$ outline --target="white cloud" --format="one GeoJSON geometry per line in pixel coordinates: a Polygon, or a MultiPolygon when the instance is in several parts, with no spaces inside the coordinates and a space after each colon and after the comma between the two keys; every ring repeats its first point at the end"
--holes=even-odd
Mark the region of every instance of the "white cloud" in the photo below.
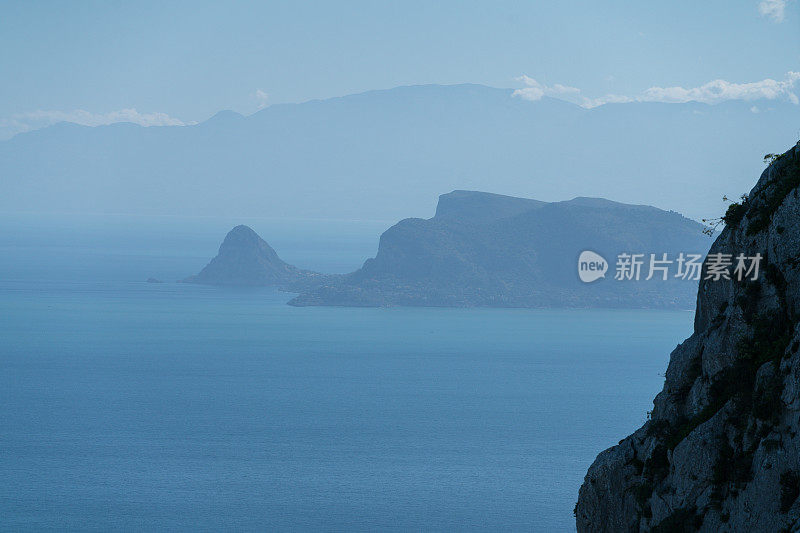
{"type": "Polygon", "coordinates": [[[154,126],[182,126],[194,123],[180,120],[165,113],[141,113],[132,107],[106,113],[94,113],[81,109],[70,111],[36,110],[32,112],[20,113],[4,118],[0,118],[0,136],[9,137],[22,132],[38,129],[60,122],[68,122],[88,126],[97,126],[123,122],[131,122],[145,127],[154,126]]]}
{"type": "Polygon", "coordinates": [[[533,78],[523,75],[516,79],[523,83],[526,87],[514,91],[512,95],[517,96],[523,99],[531,101],[536,101],[545,96],[562,96],[577,95],[580,93],[580,89],[573,87],[558,84],[550,86],[543,85],[533,78]]]}
{"type": "Polygon", "coordinates": [[[723,80],[715,80],[698,87],[686,89],[682,87],[654,87],[647,89],[640,98],[643,101],[674,102],[682,102],[695,101],[707,103],[716,103],[728,100],[742,100],[749,101],[761,99],[772,100],[785,97],[793,103],[798,104],[798,98],[793,92],[794,86],[800,78],[800,72],[789,72],[785,80],[781,81],[770,79],[747,83],[733,83],[723,80]]]}
{"type": "Polygon", "coordinates": [[[601,97],[595,98],[582,97],[580,104],[582,107],[591,108],[606,104],[621,103],[629,103],[638,101],[636,97],[627,96],[623,95],[609,94],[601,97]]]}
{"type": "Polygon", "coordinates": [[[591,108],[610,103],[648,102],[683,103],[692,101],[713,104],[731,100],[740,100],[745,101],[785,99],[794,104],[800,103],[794,89],[800,79],[800,72],[789,71],[784,80],[765,79],[757,82],[735,83],[724,80],[714,80],[697,87],[685,88],[680,86],[666,87],[652,87],[637,95],[630,96],[626,95],[610,94],[595,98],[590,98],[583,95],[579,89],[557,85],[547,87],[526,76],[517,78],[527,86],[514,91],[513,95],[529,100],[538,100],[546,95],[561,96],[586,108],[591,108]]]}
{"type": "Polygon", "coordinates": [[[258,109],[263,109],[267,104],[269,99],[269,95],[261,89],[257,89],[254,94],[254,96],[258,103],[258,109]]]}
{"type": "Polygon", "coordinates": [[[762,16],[766,16],[779,23],[784,21],[785,17],[785,10],[788,0],[762,0],[758,6],[759,11],[762,16]]]}

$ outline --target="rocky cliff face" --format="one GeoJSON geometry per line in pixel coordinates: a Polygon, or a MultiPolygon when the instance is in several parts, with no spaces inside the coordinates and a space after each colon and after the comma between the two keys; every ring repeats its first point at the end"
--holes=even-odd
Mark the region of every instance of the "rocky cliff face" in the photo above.
{"type": "Polygon", "coordinates": [[[598,456],[586,475],[575,510],[578,531],[798,531],[800,527],[800,326],[800,143],[767,168],[745,202],[728,210],[726,227],[708,252],[763,257],[757,281],[718,280],[700,281],[694,334],[672,352],[663,390],[657,395],[649,421],[641,428],[598,456]]]}
{"type": "Polygon", "coordinates": [[[241,225],[234,228],[228,233],[220,247],[218,254],[199,274],[187,278],[184,282],[214,285],[271,286],[291,290],[305,290],[324,281],[329,277],[318,273],[299,269],[282,261],[273,248],[248,226],[241,225]]]}

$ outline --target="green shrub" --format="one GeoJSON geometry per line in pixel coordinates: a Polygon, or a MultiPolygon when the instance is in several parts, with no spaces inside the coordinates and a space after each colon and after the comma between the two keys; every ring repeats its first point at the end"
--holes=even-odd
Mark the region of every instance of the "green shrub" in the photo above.
{"type": "Polygon", "coordinates": [[[761,296],[762,286],[758,281],[749,280],[745,280],[742,282],[743,286],[743,290],[740,291],[737,297],[737,303],[742,309],[744,319],[748,323],[752,323],[756,314],[759,309],[759,301],[761,296]]]}
{"type": "Polygon", "coordinates": [[[639,508],[644,509],[653,492],[654,488],[652,482],[647,481],[640,484],[635,485],[632,489],[633,496],[636,501],[639,508]]]}
{"type": "Polygon", "coordinates": [[[764,363],[771,361],[778,363],[784,356],[791,341],[794,327],[784,313],[771,313],[760,316],[753,321],[753,335],[740,343],[738,347],[741,359],[751,363],[754,371],[764,363]]]}
{"type": "Polygon", "coordinates": [[[630,461],[629,465],[633,466],[635,474],[637,475],[641,475],[644,467],[644,463],[638,458],[634,458],[630,461]]]}
{"type": "Polygon", "coordinates": [[[782,513],[787,513],[800,494],[800,477],[795,471],[787,471],[780,475],[781,493],[781,506],[780,508],[782,513]]]}
{"type": "Polygon", "coordinates": [[[764,385],[758,392],[753,402],[753,415],[758,419],[769,422],[773,426],[777,425],[783,408],[783,403],[781,398],[783,387],[783,381],[779,374],[775,373],[764,385]]]}
{"type": "Polygon", "coordinates": [[[728,488],[737,489],[747,484],[752,478],[752,472],[753,450],[735,450],[728,442],[724,436],[720,438],[719,453],[713,467],[711,500],[718,508],[728,488]]]}
{"type": "Polygon", "coordinates": [[[702,524],[702,516],[698,515],[696,507],[688,507],[676,510],[654,527],[651,531],[654,533],[684,533],[693,532],[699,529],[702,524]]]}
{"type": "Polygon", "coordinates": [[[649,437],[663,437],[668,435],[670,430],[670,426],[668,421],[664,419],[660,419],[658,420],[654,420],[649,423],[647,427],[646,434],[649,437]]]}
{"type": "Polygon", "coordinates": [[[669,472],[669,462],[667,454],[667,448],[659,444],[654,449],[650,457],[644,462],[644,473],[649,479],[659,481],[665,478],[669,472]]]}
{"type": "Polygon", "coordinates": [[[776,170],[777,175],[775,179],[765,190],[761,198],[762,202],[758,209],[753,208],[748,211],[750,222],[747,231],[748,235],[754,235],[765,229],[769,224],[772,217],[788,195],[800,185],[800,166],[796,159],[791,163],[787,164],[776,170]]]}
{"type": "Polygon", "coordinates": [[[741,203],[735,202],[730,204],[725,214],[722,219],[728,227],[737,227],[747,212],[747,206],[745,201],[741,203]]]}

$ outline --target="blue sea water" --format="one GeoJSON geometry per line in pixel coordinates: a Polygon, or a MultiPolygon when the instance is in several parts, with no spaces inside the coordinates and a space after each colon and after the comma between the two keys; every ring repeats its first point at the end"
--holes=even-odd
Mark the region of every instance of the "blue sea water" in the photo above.
{"type": "MultiPolygon", "coordinates": [[[[97,237],[66,237],[67,245],[20,239],[21,226],[0,235],[0,503],[0,530],[262,530],[483,529],[573,531],[573,509],[585,471],[597,454],[639,426],[662,384],[669,353],[691,331],[691,312],[574,310],[292,308],[284,304],[292,295],[265,289],[227,289],[172,283],[148,284],[141,281],[152,274],[171,280],[196,272],[215,251],[207,242],[182,250],[143,238],[137,246],[97,237]]],[[[356,265],[372,240],[362,246],[331,245],[330,267],[356,265]]]]}

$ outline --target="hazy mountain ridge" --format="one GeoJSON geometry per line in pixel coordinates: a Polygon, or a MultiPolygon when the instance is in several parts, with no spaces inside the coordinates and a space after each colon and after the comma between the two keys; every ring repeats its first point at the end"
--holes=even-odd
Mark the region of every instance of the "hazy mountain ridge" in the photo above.
{"type": "Polygon", "coordinates": [[[707,104],[610,104],[588,110],[550,97],[532,103],[512,96],[512,91],[474,85],[402,87],[298,104],[274,105],[248,117],[225,111],[194,126],[145,128],[123,123],[93,128],[63,123],[0,142],[0,210],[201,215],[396,219],[410,215],[425,215],[429,199],[443,190],[468,189],[491,190],[522,197],[553,199],[583,194],[665,206],[678,205],[694,218],[714,215],[724,207],[719,200],[724,193],[733,196],[747,189],[746,177],[757,169],[764,152],[795,134],[792,124],[800,120],[800,106],[774,101],[707,104]],[[750,111],[757,103],[760,113],[750,111]],[[687,188],[695,193],[686,199],[687,188]]]}

